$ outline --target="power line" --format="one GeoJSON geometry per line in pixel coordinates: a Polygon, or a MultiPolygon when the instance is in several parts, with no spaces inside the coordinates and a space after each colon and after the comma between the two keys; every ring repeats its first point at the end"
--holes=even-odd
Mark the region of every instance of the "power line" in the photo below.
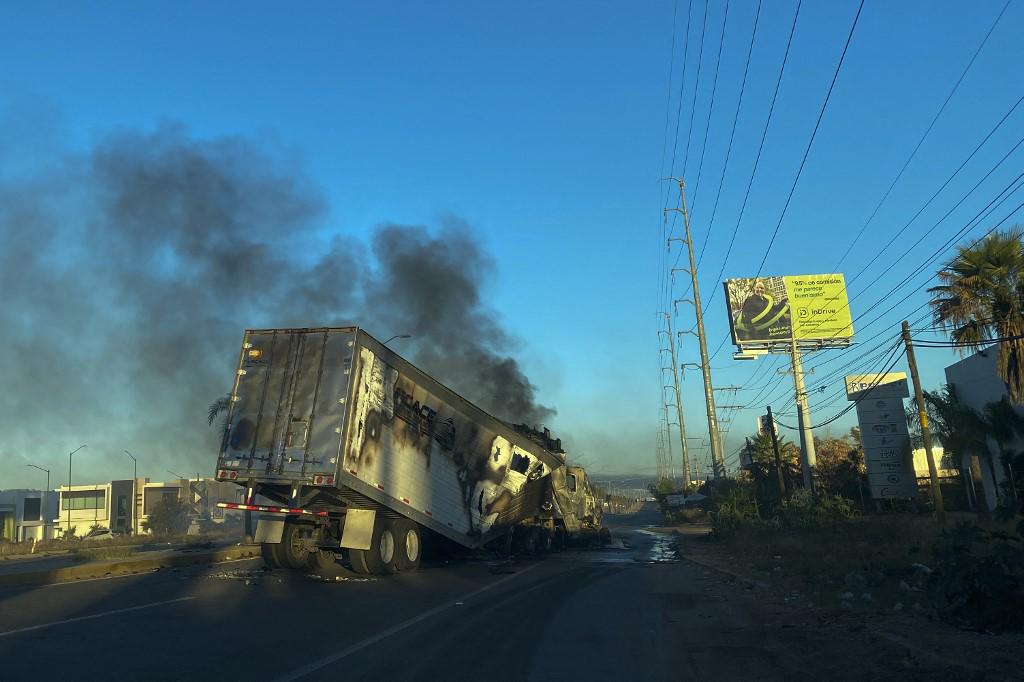
{"type": "Polygon", "coordinates": [[[797,186],[822,120],[845,58],[861,14],[865,0],[861,0],[854,18],[844,47],[810,138],[785,203],[781,214],[755,276],[760,275],[762,269],[774,244],[776,238],[797,186]]]}
{"type": "Polygon", "coordinates": [[[893,190],[916,155],[968,73],[1010,4],[1010,0],[1007,0],[1003,7],[971,57],[966,66],[906,160],[890,184],[866,221],[831,271],[836,272],[839,266],[845,259],[863,234],[893,190]]]}
{"type": "MultiPolygon", "coordinates": [[[[707,231],[697,259],[698,266],[700,266],[713,226],[720,200],[722,189],[732,150],[736,130],[749,70],[753,48],[757,31],[762,4],[761,0],[758,0],[750,41],[733,121],[724,162],[707,231]]],[[[704,306],[706,312],[708,304],[704,306]]]]}
{"type": "MultiPolygon", "coordinates": [[[[798,0],[782,61],[760,141],[741,206],[723,262],[715,281],[719,281],[733,249],[738,232],[748,201],[753,183],[765,143],[769,127],[773,116],[782,80],[788,60],[803,0],[798,0]]],[[[709,307],[719,287],[715,286],[707,303],[709,307]]],[[[727,336],[712,355],[711,359],[715,357],[721,349],[728,337],[727,336]]]]}
{"type": "Polygon", "coordinates": [[[706,149],[706,147],[717,87],[721,56],[726,34],[730,2],[726,0],[723,17],[719,48],[717,54],[715,65],[712,90],[709,102],[708,111],[698,167],[697,176],[694,186],[694,195],[690,205],[690,212],[692,216],[696,206],[697,193],[699,192],[699,186],[706,149]]]}

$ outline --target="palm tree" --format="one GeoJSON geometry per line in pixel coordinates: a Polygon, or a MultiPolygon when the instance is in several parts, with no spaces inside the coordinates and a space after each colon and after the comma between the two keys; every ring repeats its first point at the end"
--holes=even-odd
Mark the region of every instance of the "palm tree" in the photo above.
{"type": "MultiPolygon", "coordinates": [[[[1013,498],[1018,498],[1013,474],[1012,461],[1013,452],[1007,451],[1006,447],[1017,435],[1024,434],[1024,418],[1017,411],[1005,396],[999,401],[994,401],[987,404],[984,409],[985,424],[991,437],[996,441],[1003,464],[1009,469],[1009,485],[1013,498]]],[[[995,477],[994,464],[993,465],[993,479],[995,477]]]]}
{"type": "MultiPolygon", "coordinates": [[[[928,413],[931,431],[939,441],[944,451],[944,458],[948,458],[958,467],[964,455],[978,455],[979,459],[988,461],[990,470],[994,474],[991,451],[987,441],[987,426],[985,420],[977,411],[961,402],[953,385],[947,385],[934,392],[924,391],[923,395],[928,413]]],[[[916,448],[922,444],[917,411],[907,407],[907,419],[911,427],[911,438],[916,448]]]]}
{"type": "MultiPolygon", "coordinates": [[[[212,426],[218,415],[223,412],[226,413],[230,405],[230,393],[215,400],[208,408],[208,425],[212,426]]],[[[228,427],[226,415],[220,426],[222,441],[226,439],[228,427]]]]}
{"type": "Polygon", "coordinates": [[[960,345],[961,354],[989,344],[998,339],[997,372],[1006,384],[1010,399],[1016,403],[1024,402],[1024,275],[1024,246],[1022,242],[1023,227],[1016,226],[1004,231],[995,231],[976,243],[958,247],[956,256],[936,273],[941,285],[929,289],[935,325],[949,331],[951,339],[960,345]]]}
{"type": "Polygon", "coordinates": [[[226,395],[215,400],[208,408],[208,423],[211,427],[215,420],[220,413],[227,411],[230,404],[230,395],[226,395]]]}

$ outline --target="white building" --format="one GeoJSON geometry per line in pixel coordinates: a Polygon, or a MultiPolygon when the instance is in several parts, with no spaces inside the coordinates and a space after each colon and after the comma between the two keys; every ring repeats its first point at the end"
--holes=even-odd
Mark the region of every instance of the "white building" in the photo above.
{"type": "Polygon", "coordinates": [[[61,486],[58,490],[60,500],[58,514],[55,523],[60,536],[70,528],[80,537],[87,534],[93,526],[124,532],[133,530],[133,502],[135,486],[133,480],[129,479],[99,484],[61,486]]]}
{"type": "Polygon", "coordinates": [[[52,521],[56,514],[58,501],[57,495],[50,491],[20,489],[0,491],[0,539],[13,542],[35,541],[52,538],[54,533],[52,521]]]}
{"type": "MultiPolygon", "coordinates": [[[[959,402],[981,413],[988,403],[1000,401],[1007,393],[1006,385],[998,375],[996,369],[996,349],[981,351],[945,368],[946,383],[954,387],[959,402]]],[[[1002,464],[998,446],[994,439],[988,438],[991,460],[988,453],[970,453],[963,455],[958,464],[968,480],[971,492],[977,504],[986,504],[990,511],[997,505],[1001,484],[1008,479],[1005,468],[1002,464]]],[[[1015,450],[1024,449],[1024,441],[1017,439],[1006,447],[1015,450]]]]}

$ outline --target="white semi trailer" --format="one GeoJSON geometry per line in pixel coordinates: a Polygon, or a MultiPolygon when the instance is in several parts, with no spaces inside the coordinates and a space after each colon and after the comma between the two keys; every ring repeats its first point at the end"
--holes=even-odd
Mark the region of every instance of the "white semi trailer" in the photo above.
{"type": "Polygon", "coordinates": [[[261,544],[264,559],[270,567],[321,568],[334,562],[343,552],[356,572],[381,574],[418,568],[425,534],[434,533],[469,549],[512,538],[527,551],[543,551],[562,539],[600,532],[599,511],[582,470],[567,473],[562,445],[548,433],[504,423],[445,387],[357,327],[249,330],[245,331],[215,476],[245,487],[244,503],[220,503],[221,507],[259,513],[254,539],[261,544]]]}

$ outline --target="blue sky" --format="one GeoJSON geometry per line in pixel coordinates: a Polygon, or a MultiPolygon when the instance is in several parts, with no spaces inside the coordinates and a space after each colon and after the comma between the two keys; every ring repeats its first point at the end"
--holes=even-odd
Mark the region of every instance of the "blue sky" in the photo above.
{"type": "MultiPolygon", "coordinates": [[[[713,108],[708,112],[725,2],[710,0],[692,130],[689,117],[704,1],[633,3],[308,3],[300,11],[273,3],[118,3],[6,6],[0,13],[0,110],[8,121],[46,121],[54,145],[82,151],[114,129],[153,129],[165,121],[180,121],[194,137],[244,136],[302,170],[321,190],[331,211],[322,231],[362,237],[382,221],[434,225],[440,216],[454,212],[472,224],[497,263],[487,290],[494,308],[521,342],[517,352],[545,404],[558,406],[555,431],[568,434],[584,462],[605,473],[652,472],[659,403],[656,311],[662,258],[661,215],[667,188],[658,181],[671,156],[685,48],[686,78],[675,169],[691,186],[695,239],[702,243],[722,168],[756,7],[752,0],[731,0],[713,108]],[[698,181],[699,153],[708,119],[707,143],[698,181]],[[683,34],[688,10],[694,24],[683,34]]],[[[767,275],[830,272],[916,143],[1004,3],[867,1],[824,119],[765,268],[767,275]]],[[[889,290],[1018,174],[1024,154],[1015,153],[918,248],[900,259],[903,250],[960,199],[1017,141],[1024,114],[1018,110],[892,248],[861,274],[863,265],[919,208],[1024,92],[1023,7],[1012,4],[904,176],[840,269],[852,283],[853,313],[867,321],[889,290]]],[[[776,224],[857,8],[857,2],[804,2],[771,127],[726,276],[753,276],[776,224]]],[[[796,3],[774,0],[763,5],[737,130],[702,271],[702,295],[711,297],[750,173],[796,3]]],[[[755,363],[734,363],[728,344],[713,360],[716,385],[758,389],[769,379],[778,385],[762,395],[781,407],[791,394],[789,380],[755,363]]],[[[684,395],[687,422],[696,437],[706,423],[699,375],[687,371],[684,395]]],[[[878,332],[895,337],[900,319],[926,301],[920,292],[861,334],[866,343],[878,332]]],[[[926,387],[938,387],[951,354],[933,349],[921,353],[926,387]]],[[[815,420],[827,418],[846,405],[832,382],[812,399],[815,420]]],[[[720,291],[709,309],[707,323],[712,351],[728,330],[720,291]]],[[[738,414],[725,446],[730,453],[753,428],[760,404],[738,414]]],[[[22,471],[0,471],[0,488],[32,483],[22,471]]],[[[748,389],[726,400],[737,405],[760,395],[748,389]]],[[[680,361],[696,362],[696,347],[687,340],[680,361]]],[[[680,307],[677,329],[692,326],[687,309],[680,307]]],[[[159,478],[166,467],[153,464],[139,473],[159,478]]],[[[124,475],[98,465],[95,478],[124,475]]],[[[853,424],[852,416],[833,425],[838,433],[853,424]]],[[[913,283],[926,286],[931,268],[913,283]]]]}

